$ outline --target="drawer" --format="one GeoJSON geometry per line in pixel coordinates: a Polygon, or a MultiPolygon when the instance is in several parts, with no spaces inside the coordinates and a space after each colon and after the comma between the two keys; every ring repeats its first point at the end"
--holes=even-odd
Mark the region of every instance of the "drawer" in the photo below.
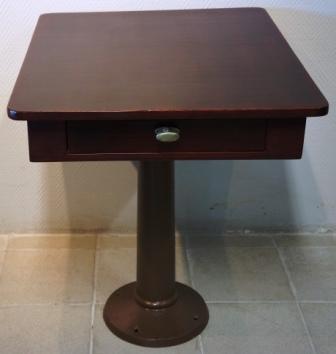
{"type": "Polygon", "coordinates": [[[147,159],[158,160],[187,160],[244,159],[296,159],[301,157],[304,140],[306,118],[293,118],[282,119],[254,119],[224,119],[220,120],[182,119],[174,121],[155,120],[105,120],[47,121],[28,121],[29,148],[30,160],[38,162],[53,161],[143,160],[147,159]],[[166,143],[157,140],[155,130],[163,126],[173,127],[179,129],[180,137],[178,141],[166,143]]]}
{"type": "Polygon", "coordinates": [[[248,151],[258,151],[265,150],[266,120],[262,119],[250,120],[229,119],[220,121],[216,120],[211,121],[191,120],[175,122],[143,121],[73,121],[67,122],[67,132],[68,152],[72,154],[112,153],[166,153],[173,152],[177,153],[216,152],[225,151],[229,152],[248,151]],[[162,127],[168,127],[177,128],[179,132],[179,139],[174,142],[161,142],[156,139],[156,130],[162,127]]]}

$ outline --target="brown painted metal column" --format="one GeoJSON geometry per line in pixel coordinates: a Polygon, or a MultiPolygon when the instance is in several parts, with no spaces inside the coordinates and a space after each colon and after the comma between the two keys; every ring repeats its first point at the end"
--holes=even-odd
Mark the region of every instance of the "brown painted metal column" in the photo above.
{"type": "Polygon", "coordinates": [[[198,335],[204,328],[208,321],[208,309],[202,297],[194,290],[188,286],[175,281],[175,237],[174,214],[174,161],[141,161],[139,165],[138,190],[138,228],[137,263],[137,281],[123,286],[115,291],[108,299],[104,308],[104,320],[109,329],[119,337],[134,344],[151,347],[163,347],[182,343],[198,335]]]}
{"type": "Polygon", "coordinates": [[[137,263],[137,280],[136,293],[138,301],[147,307],[158,308],[167,306],[173,302],[176,298],[175,273],[175,238],[174,209],[174,161],[144,161],[140,162],[138,178],[138,220],[137,263]]]}

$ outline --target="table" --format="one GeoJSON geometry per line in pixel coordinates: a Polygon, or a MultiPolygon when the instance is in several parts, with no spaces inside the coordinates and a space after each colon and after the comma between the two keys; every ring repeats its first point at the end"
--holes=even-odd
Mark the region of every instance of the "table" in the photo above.
{"type": "Polygon", "coordinates": [[[29,148],[30,160],[37,162],[105,160],[139,160],[138,195],[137,281],[119,288],[108,298],[104,310],[104,321],[113,333],[127,341],[143,346],[158,347],[179,344],[196,336],[204,329],[208,321],[208,309],[202,297],[193,289],[175,281],[174,170],[174,160],[237,159],[299,159],[302,154],[306,117],[327,115],[329,105],[265,10],[260,8],[202,10],[47,14],[40,17],[8,106],[8,116],[15,120],[26,120],[28,124],[29,148]]]}

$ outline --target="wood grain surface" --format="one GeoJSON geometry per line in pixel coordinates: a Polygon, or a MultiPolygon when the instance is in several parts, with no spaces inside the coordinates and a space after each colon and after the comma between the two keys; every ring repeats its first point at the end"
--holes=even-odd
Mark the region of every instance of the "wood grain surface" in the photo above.
{"type": "Polygon", "coordinates": [[[51,120],[118,119],[176,119],[253,118],[280,118],[318,116],[326,114],[329,105],[265,10],[256,8],[202,10],[47,14],[40,17],[31,43],[8,106],[8,113],[11,118],[22,120],[32,120],[47,119],[51,120]]]}

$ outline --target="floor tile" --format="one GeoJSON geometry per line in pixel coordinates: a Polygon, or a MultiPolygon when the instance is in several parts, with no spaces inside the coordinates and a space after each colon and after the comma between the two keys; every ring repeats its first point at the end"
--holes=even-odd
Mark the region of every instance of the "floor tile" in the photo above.
{"type": "Polygon", "coordinates": [[[336,237],[332,235],[280,235],[273,237],[276,243],[280,247],[294,247],[307,246],[311,247],[316,246],[318,247],[321,246],[325,247],[336,246],[336,237]]]}
{"type": "Polygon", "coordinates": [[[190,235],[187,239],[187,247],[190,248],[218,247],[274,247],[273,239],[269,236],[244,236],[238,235],[215,237],[217,236],[207,237],[206,235],[202,236],[194,236],[190,235]]]}
{"type": "Polygon", "coordinates": [[[105,303],[110,294],[119,287],[135,280],[136,264],[136,248],[117,248],[115,249],[105,250],[97,253],[97,267],[96,290],[96,301],[99,303],[105,303]]]}
{"type": "Polygon", "coordinates": [[[90,302],[92,299],[95,250],[64,249],[52,250],[51,249],[30,251],[24,250],[15,250],[7,251],[4,261],[2,275],[0,281],[0,304],[23,304],[46,303],[73,302],[90,302]]]}
{"type": "Polygon", "coordinates": [[[89,354],[90,326],[91,306],[71,306],[67,305],[47,306],[29,306],[0,307],[0,318],[1,328],[0,333],[1,353],[14,354],[89,354]]]}
{"type": "Polygon", "coordinates": [[[287,247],[279,249],[283,255],[297,293],[297,297],[299,300],[316,301],[336,301],[336,247],[287,247]]]}
{"type": "Polygon", "coordinates": [[[301,305],[302,310],[316,350],[317,354],[334,354],[336,350],[336,304],[310,304],[306,303],[301,305]]]}
{"type": "MultiPolygon", "coordinates": [[[[136,247],[117,247],[114,248],[102,250],[98,252],[97,266],[96,295],[97,303],[105,303],[110,294],[119,287],[135,280],[136,276],[136,247]]],[[[176,250],[176,277],[178,281],[188,284],[189,280],[186,256],[184,250],[179,247],[176,250]]]]}
{"type": "Polygon", "coordinates": [[[127,248],[135,248],[137,244],[137,240],[135,235],[129,236],[104,235],[99,235],[98,238],[98,248],[104,250],[108,249],[127,248]]]}
{"type": "Polygon", "coordinates": [[[58,249],[96,249],[96,236],[88,235],[71,236],[69,235],[49,235],[27,236],[22,236],[19,235],[15,236],[10,236],[8,242],[8,249],[58,249]]]}
{"type": "MultiPolygon", "coordinates": [[[[123,236],[104,234],[102,234],[98,236],[99,239],[98,244],[98,248],[103,250],[105,249],[109,249],[114,248],[112,249],[121,248],[132,248],[137,247],[137,239],[136,235],[121,235],[123,236]]],[[[179,236],[176,236],[175,240],[177,248],[181,247],[185,247],[184,243],[185,239],[179,236]]]]}
{"type": "Polygon", "coordinates": [[[164,348],[147,348],[134,345],[121,340],[108,330],[102,318],[102,306],[97,305],[96,309],[94,326],[93,349],[93,354],[105,354],[109,353],[122,354],[201,354],[197,338],[183,344],[176,346],[164,348]]]}
{"type": "Polygon", "coordinates": [[[296,304],[253,304],[213,304],[209,306],[210,312],[210,321],[202,336],[204,348],[204,352],[207,354],[228,353],[233,354],[295,354],[312,354],[311,348],[297,309],[296,304]]]}
{"type": "Polygon", "coordinates": [[[243,247],[206,247],[202,248],[189,249],[191,268],[191,274],[194,285],[204,297],[208,301],[241,300],[289,300],[293,298],[290,289],[287,277],[283,269],[276,250],[271,248],[243,247]]]}

